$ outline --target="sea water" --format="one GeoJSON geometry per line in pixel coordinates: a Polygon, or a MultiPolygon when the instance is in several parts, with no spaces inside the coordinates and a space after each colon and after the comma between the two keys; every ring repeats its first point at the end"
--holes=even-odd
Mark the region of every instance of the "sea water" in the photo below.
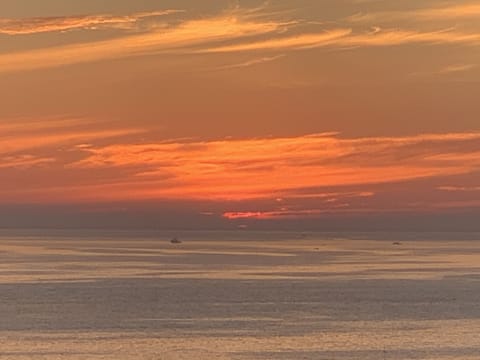
{"type": "Polygon", "coordinates": [[[233,232],[73,231],[32,230],[28,231],[0,231],[0,359],[313,359],[396,359],[480,359],[480,233],[314,233],[237,231],[233,232]],[[180,238],[181,244],[171,244],[172,237],[180,238]]]}

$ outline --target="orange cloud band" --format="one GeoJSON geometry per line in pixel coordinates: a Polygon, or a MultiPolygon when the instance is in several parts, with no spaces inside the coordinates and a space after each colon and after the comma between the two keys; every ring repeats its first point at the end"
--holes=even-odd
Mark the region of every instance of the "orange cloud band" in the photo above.
{"type": "Polygon", "coordinates": [[[480,133],[455,133],[392,137],[342,138],[334,133],[299,136],[201,141],[192,140],[130,143],[133,133],[142,134],[140,129],[97,130],[88,132],[79,120],[73,120],[68,127],[69,122],[53,121],[56,126],[55,132],[45,123],[24,131],[17,131],[15,125],[3,125],[3,132],[15,131],[18,136],[3,139],[0,154],[0,200],[5,203],[82,203],[170,201],[191,202],[211,202],[222,205],[224,218],[231,220],[312,218],[328,213],[362,213],[374,211],[404,210],[409,211],[446,209],[480,204],[480,200],[470,197],[475,191],[456,191],[460,189],[477,189],[480,170],[480,133]],[[423,202],[416,196],[408,201],[405,188],[397,184],[414,181],[431,184],[421,189],[412,184],[408,192],[422,191],[423,202]],[[451,182],[452,176],[461,177],[465,182],[451,182]],[[391,198],[385,200],[387,186],[391,198]],[[242,207],[234,204],[251,204],[242,207]]]}
{"type": "Polygon", "coordinates": [[[171,198],[237,200],[270,197],[281,197],[296,189],[312,187],[387,183],[422,178],[470,173],[480,168],[480,160],[476,155],[480,147],[480,133],[425,135],[406,137],[391,137],[344,139],[328,134],[285,138],[274,138],[180,143],[176,142],[156,144],[119,144],[102,147],[89,147],[80,149],[88,155],[82,160],[70,165],[71,169],[135,169],[131,174],[131,180],[143,183],[141,187],[130,186],[128,193],[135,198],[171,198]]]}
{"type": "MultiPolygon", "coordinates": [[[[209,18],[184,20],[159,29],[155,26],[140,34],[117,37],[106,40],[36,49],[27,51],[0,54],[0,73],[43,69],[75,64],[165,53],[178,54],[190,54],[209,53],[293,51],[324,47],[341,48],[395,46],[410,44],[440,44],[449,45],[453,44],[476,45],[480,44],[480,34],[476,32],[464,32],[449,28],[437,31],[389,29],[384,30],[377,28],[373,31],[355,31],[348,26],[330,29],[320,29],[307,33],[296,27],[301,21],[283,21],[251,17],[247,11],[239,10],[209,18]],[[295,35],[286,34],[287,30],[295,30],[295,35]]],[[[19,24],[19,31],[46,31],[52,29],[88,26],[92,22],[122,22],[118,19],[88,18],[84,19],[69,19],[66,23],[44,24],[19,24]]],[[[121,21],[136,21],[147,14],[128,17],[121,21]]],[[[272,58],[263,54],[262,59],[272,58]]]]}
{"type": "Polygon", "coordinates": [[[0,34],[15,35],[26,35],[50,32],[67,31],[77,29],[93,29],[105,27],[112,28],[129,28],[139,21],[143,19],[171,14],[179,12],[178,10],[166,10],[153,12],[137,13],[123,16],[103,15],[68,16],[60,17],[43,17],[20,19],[0,19],[0,34]]]}

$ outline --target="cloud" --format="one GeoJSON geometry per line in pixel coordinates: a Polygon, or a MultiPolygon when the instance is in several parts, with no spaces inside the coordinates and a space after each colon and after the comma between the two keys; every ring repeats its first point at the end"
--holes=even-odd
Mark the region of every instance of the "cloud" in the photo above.
{"type": "Polygon", "coordinates": [[[294,211],[286,210],[280,210],[276,211],[246,212],[224,212],[223,217],[229,220],[235,220],[254,219],[258,220],[279,219],[300,218],[317,217],[322,214],[326,213],[328,211],[316,210],[298,210],[294,211]]]}
{"type": "Polygon", "coordinates": [[[223,217],[230,220],[234,220],[255,219],[259,220],[276,219],[291,219],[316,217],[327,214],[356,211],[360,210],[352,207],[350,202],[364,198],[369,198],[375,196],[375,192],[338,192],[334,193],[305,193],[299,196],[289,195],[285,198],[277,199],[281,206],[274,206],[274,210],[248,211],[228,211],[223,213],[223,217]],[[308,202],[304,203],[297,201],[300,199],[314,200],[312,203],[313,207],[309,206],[308,202]]]}
{"type": "Polygon", "coordinates": [[[421,10],[416,12],[415,14],[418,18],[425,19],[432,19],[436,20],[445,19],[455,19],[457,20],[461,18],[466,19],[464,18],[476,19],[480,18],[480,5],[477,1],[476,3],[471,2],[463,4],[453,5],[445,7],[434,8],[421,10]]]}
{"type": "Polygon", "coordinates": [[[397,211],[441,211],[469,206],[480,203],[475,197],[480,171],[480,132],[460,133],[424,134],[409,136],[343,138],[337,133],[314,134],[294,137],[275,137],[236,139],[230,138],[205,141],[186,139],[148,141],[140,129],[125,129],[109,130],[110,126],[80,119],[67,120],[57,119],[51,121],[23,122],[23,126],[12,123],[0,123],[0,134],[11,134],[0,139],[0,200],[5,203],[76,204],[139,203],[162,202],[188,204],[203,203],[216,205],[201,209],[234,221],[311,218],[332,214],[350,214],[397,211]],[[142,136],[132,137],[132,132],[142,136]]]}
{"type": "Polygon", "coordinates": [[[31,167],[53,162],[55,161],[55,158],[43,157],[27,154],[11,156],[0,156],[0,169],[11,168],[15,168],[26,169],[31,167]]]}
{"type": "Polygon", "coordinates": [[[281,55],[271,56],[262,57],[254,59],[239,63],[222,66],[216,68],[213,70],[226,70],[242,68],[253,66],[270,62],[277,60],[286,56],[286,55],[282,54],[281,55]]]}
{"type": "Polygon", "coordinates": [[[447,44],[463,44],[472,45],[480,43],[480,33],[464,33],[455,31],[451,29],[429,32],[423,32],[400,30],[384,30],[377,28],[373,31],[361,33],[353,33],[351,29],[337,29],[314,34],[306,34],[289,37],[278,38],[270,40],[236,44],[210,48],[201,50],[199,52],[221,53],[230,52],[255,51],[299,50],[326,47],[340,48],[371,47],[380,47],[395,46],[411,44],[428,44],[432,45],[447,44]]]}
{"type": "Polygon", "coordinates": [[[53,17],[42,17],[18,19],[10,19],[0,18],[0,34],[15,35],[26,35],[51,32],[67,31],[77,29],[119,28],[130,28],[140,21],[149,18],[167,15],[180,12],[179,10],[164,10],[162,11],[148,12],[122,16],[106,15],[91,15],[75,16],[53,17]]]}
{"type": "MultiPolygon", "coordinates": [[[[314,135],[290,138],[273,138],[180,143],[176,142],[156,144],[119,144],[103,147],[88,147],[81,150],[88,156],[70,166],[74,169],[132,168],[131,178],[143,183],[142,187],[134,187],[124,191],[133,197],[148,198],[172,198],[232,200],[242,200],[260,198],[300,198],[295,193],[298,189],[327,187],[377,184],[470,173],[480,168],[480,162],[473,156],[468,160],[458,161],[478,152],[480,145],[480,133],[453,133],[399,137],[343,139],[330,135],[314,135]]],[[[314,193],[311,198],[319,198],[314,193]]]]}
{"type": "Polygon", "coordinates": [[[0,54],[0,72],[7,72],[48,68],[81,63],[166,52],[173,52],[180,53],[188,50],[192,53],[195,47],[220,41],[231,41],[245,37],[255,36],[278,32],[283,30],[290,24],[285,22],[252,20],[247,17],[237,13],[230,13],[211,18],[185,21],[179,24],[159,30],[155,29],[143,34],[127,36],[108,40],[46,48],[14,53],[0,54]]]}
{"type": "Polygon", "coordinates": [[[3,137],[7,135],[12,135],[48,131],[67,128],[80,127],[90,122],[83,118],[70,118],[66,117],[64,118],[60,117],[58,118],[49,118],[45,119],[43,118],[36,120],[19,118],[6,120],[0,120],[0,133],[3,137]]]}
{"type": "Polygon", "coordinates": [[[447,74],[463,72],[468,71],[476,67],[478,65],[470,64],[457,64],[453,65],[450,65],[446,67],[445,67],[438,72],[441,74],[447,74]]]}
{"type": "MultiPolygon", "coordinates": [[[[263,14],[246,10],[235,9],[212,17],[186,20],[177,20],[160,28],[156,27],[147,28],[142,34],[126,35],[106,40],[64,45],[25,51],[0,54],[0,73],[40,69],[138,56],[161,54],[189,55],[189,54],[250,52],[261,53],[255,60],[234,65],[232,67],[244,67],[275,60],[276,57],[263,53],[278,51],[286,52],[325,47],[337,49],[364,47],[396,46],[410,44],[441,45],[461,44],[466,45],[480,45],[480,33],[459,31],[451,28],[434,31],[424,31],[376,28],[372,31],[361,31],[346,27],[327,29],[322,25],[314,25],[319,29],[305,33],[302,21],[297,20],[281,21],[263,14]]],[[[135,14],[124,18],[95,17],[71,18],[56,20],[31,21],[19,26],[18,31],[47,31],[47,29],[93,26],[92,22],[109,24],[132,23],[149,16],[159,15],[160,13],[135,14]]]]}
{"type": "Polygon", "coordinates": [[[449,29],[442,30],[429,32],[424,32],[401,30],[375,30],[374,32],[355,35],[348,38],[342,39],[341,43],[345,46],[392,46],[410,44],[429,44],[433,45],[446,44],[460,44],[475,45],[480,43],[480,33],[464,33],[449,29]]]}
{"type": "Polygon", "coordinates": [[[464,73],[476,68],[479,65],[471,64],[455,64],[442,67],[433,71],[429,71],[417,72],[411,73],[411,76],[420,77],[425,77],[443,75],[443,76],[454,75],[464,73]]]}
{"type": "Polygon", "coordinates": [[[466,20],[470,19],[474,20],[480,18],[480,4],[469,2],[467,3],[451,5],[440,7],[422,8],[406,11],[389,11],[366,13],[358,13],[347,18],[348,21],[356,23],[357,22],[369,23],[374,22],[383,22],[414,21],[418,22],[448,20],[466,20]]]}
{"type": "Polygon", "coordinates": [[[336,29],[318,33],[295,35],[297,36],[283,37],[267,40],[258,41],[215,47],[208,49],[200,50],[200,52],[229,52],[265,50],[277,50],[300,49],[313,48],[323,46],[336,44],[335,40],[341,39],[351,33],[350,29],[336,29]]]}
{"type": "MultiPolygon", "coordinates": [[[[96,128],[92,127],[93,122],[85,119],[43,119],[35,121],[21,120],[14,121],[7,123],[0,122],[0,155],[7,155],[3,159],[3,168],[9,163],[12,164],[33,159],[29,155],[24,153],[34,150],[52,148],[89,141],[119,137],[139,133],[143,131],[131,128],[121,128],[111,129],[98,127],[99,122],[95,122],[96,128]]],[[[49,158],[48,161],[53,160],[49,158]]]]}
{"type": "Polygon", "coordinates": [[[463,186],[441,186],[436,188],[439,189],[437,190],[452,192],[465,192],[480,191],[480,186],[467,187],[463,186]]]}

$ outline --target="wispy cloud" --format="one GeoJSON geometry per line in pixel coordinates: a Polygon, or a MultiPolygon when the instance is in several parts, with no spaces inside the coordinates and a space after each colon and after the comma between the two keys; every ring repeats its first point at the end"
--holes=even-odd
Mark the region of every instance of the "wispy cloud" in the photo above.
{"type": "Polygon", "coordinates": [[[335,193],[328,193],[306,194],[298,197],[290,196],[286,199],[278,199],[280,205],[268,210],[254,211],[227,211],[223,213],[223,217],[232,220],[257,219],[257,220],[303,218],[316,217],[326,214],[345,212],[358,211],[358,208],[353,208],[351,202],[357,202],[363,198],[368,198],[376,196],[374,192],[337,192],[335,193]],[[300,199],[314,200],[313,207],[298,201],[300,199]],[[292,206],[284,204],[287,199],[290,204],[293,199],[296,203],[292,206]]]}
{"type": "Polygon", "coordinates": [[[473,192],[480,191],[480,186],[467,187],[465,186],[441,186],[436,188],[439,189],[437,190],[452,192],[473,192]]]}
{"type": "Polygon", "coordinates": [[[467,3],[451,5],[440,7],[421,8],[405,11],[400,10],[396,11],[389,11],[366,13],[358,13],[347,18],[348,21],[353,22],[362,22],[366,23],[373,22],[380,22],[415,21],[430,21],[468,19],[476,19],[480,18],[480,4],[477,2],[467,2],[467,3]]]}
{"type": "Polygon", "coordinates": [[[179,12],[179,10],[165,10],[161,11],[138,13],[123,16],[107,15],[89,15],[75,16],[53,17],[42,17],[15,19],[0,18],[0,34],[15,35],[25,35],[49,32],[70,31],[68,30],[83,29],[114,28],[131,28],[140,21],[149,18],[167,15],[179,12]]]}
{"type": "Polygon", "coordinates": [[[443,68],[438,72],[441,74],[447,74],[463,72],[468,71],[475,68],[478,65],[472,64],[456,64],[454,65],[450,65],[443,68]]]}
{"type": "Polygon", "coordinates": [[[389,46],[409,44],[456,44],[478,44],[480,41],[480,33],[464,33],[449,29],[444,30],[428,32],[409,31],[395,30],[377,31],[371,34],[358,35],[345,40],[345,45],[368,46],[389,46]]]}
{"type": "Polygon", "coordinates": [[[480,144],[480,133],[427,135],[409,137],[342,139],[330,135],[240,140],[228,140],[207,142],[118,145],[82,149],[89,156],[71,166],[75,168],[133,168],[137,170],[131,175],[141,181],[168,178],[168,182],[162,186],[145,187],[130,189],[131,196],[148,197],[219,199],[244,199],[269,197],[276,198],[286,196],[296,189],[312,187],[385,183],[415,179],[468,173],[479,168],[480,161],[473,159],[460,163],[454,160],[457,156],[478,152],[480,144]],[[464,149],[457,155],[457,148],[464,149]],[[442,155],[449,155],[442,160],[442,155]]]}
{"type": "Polygon", "coordinates": [[[478,183],[480,171],[480,132],[452,133],[409,136],[343,138],[334,132],[293,137],[277,137],[197,141],[189,139],[146,141],[140,129],[122,129],[110,130],[108,125],[101,126],[75,119],[71,121],[61,120],[31,122],[31,127],[24,121],[22,126],[4,124],[0,126],[0,199],[5,202],[73,203],[140,202],[160,200],[187,203],[200,201],[217,204],[215,213],[232,220],[310,218],[329,213],[353,213],[375,211],[442,209],[467,204],[461,194],[472,194],[476,189],[473,184],[478,183]],[[409,200],[405,189],[413,190],[414,196],[409,200]],[[423,184],[421,188],[407,184],[412,182],[423,184]],[[416,192],[422,192],[423,203],[416,192]],[[134,132],[140,135],[132,138],[134,132]]]}
{"type": "Polygon", "coordinates": [[[466,33],[458,32],[452,29],[448,29],[430,32],[424,32],[401,30],[384,30],[377,28],[373,31],[361,33],[353,33],[351,29],[337,29],[316,34],[306,34],[263,41],[257,41],[246,43],[216,47],[200,50],[200,52],[212,52],[216,53],[229,52],[254,51],[287,50],[296,50],[309,49],[323,47],[344,48],[367,47],[380,47],[395,46],[411,44],[428,44],[432,45],[445,44],[480,44],[480,33],[466,33]]]}
{"type": "Polygon", "coordinates": [[[209,48],[210,49],[199,50],[202,52],[229,52],[265,50],[277,50],[300,49],[313,48],[323,46],[332,45],[336,43],[335,41],[345,37],[351,33],[351,29],[337,29],[313,34],[303,34],[287,37],[281,37],[273,39],[236,44],[209,48]]]}
{"type": "Polygon", "coordinates": [[[21,154],[23,155],[0,156],[0,169],[11,168],[15,168],[26,169],[35,166],[53,162],[56,160],[51,157],[45,157],[28,154],[21,154]]]}
{"type": "Polygon", "coordinates": [[[301,218],[316,217],[327,212],[330,213],[331,211],[314,209],[309,209],[307,210],[284,210],[264,211],[252,212],[254,211],[238,212],[226,212],[222,215],[229,220],[237,220],[254,219],[259,220],[280,219],[297,218],[301,218]]]}
{"type": "Polygon", "coordinates": [[[153,30],[142,34],[89,43],[69,45],[0,55],[0,72],[28,70],[54,67],[66,65],[126,57],[166,52],[185,52],[188,48],[191,53],[195,47],[213,43],[219,41],[232,41],[247,37],[273,33],[285,30],[289,23],[274,21],[255,21],[236,13],[228,13],[220,16],[206,19],[188,20],[174,26],[160,30],[153,30]]]}
{"type": "Polygon", "coordinates": [[[415,77],[429,77],[448,76],[452,76],[464,73],[474,69],[478,66],[474,64],[453,64],[451,65],[444,66],[434,70],[417,72],[411,73],[410,76],[415,77]]]}
{"type": "MultiPolygon", "coordinates": [[[[280,20],[266,16],[254,11],[236,9],[212,17],[186,20],[177,20],[161,28],[153,27],[146,29],[142,34],[128,35],[106,40],[44,48],[26,51],[0,54],[0,72],[11,72],[55,67],[113,59],[165,53],[181,55],[211,53],[251,52],[258,54],[254,60],[230,66],[233,68],[250,66],[264,62],[273,61],[277,57],[267,54],[271,52],[286,52],[325,47],[337,49],[364,47],[381,47],[413,44],[436,45],[449,45],[453,44],[474,45],[480,44],[480,33],[472,32],[464,32],[451,28],[434,31],[425,31],[376,28],[372,31],[362,31],[346,27],[326,29],[324,25],[316,25],[317,30],[306,32],[300,20],[280,20]]],[[[161,13],[148,13],[129,16],[124,18],[102,17],[66,18],[69,20],[47,20],[26,22],[17,26],[17,31],[10,23],[10,28],[4,27],[4,31],[33,32],[89,26],[94,27],[93,23],[118,24],[135,22],[146,17],[157,16],[161,13]]],[[[174,10],[168,10],[163,13],[168,13],[174,10]]]]}
{"type": "Polygon", "coordinates": [[[18,121],[7,124],[0,122],[0,155],[3,155],[4,166],[7,162],[13,164],[18,161],[22,162],[31,159],[29,152],[34,149],[40,149],[53,148],[71,144],[80,144],[84,142],[117,137],[141,132],[141,130],[130,128],[119,128],[111,129],[98,127],[98,122],[95,122],[96,128],[92,127],[93,122],[85,119],[44,119],[33,121],[18,121]]]}
{"type": "Polygon", "coordinates": [[[277,60],[286,56],[285,54],[281,54],[281,55],[272,56],[268,56],[257,58],[243,62],[239,63],[226,65],[217,67],[213,70],[227,70],[232,69],[243,68],[270,62],[277,60]]]}
{"type": "Polygon", "coordinates": [[[480,18],[480,4],[477,2],[467,2],[467,3],[452,5],[446,7],[442,7],[420,10],[416,12],[416,16],[425,19],[454,19],[467,18],[476,19],[480,18]]]}

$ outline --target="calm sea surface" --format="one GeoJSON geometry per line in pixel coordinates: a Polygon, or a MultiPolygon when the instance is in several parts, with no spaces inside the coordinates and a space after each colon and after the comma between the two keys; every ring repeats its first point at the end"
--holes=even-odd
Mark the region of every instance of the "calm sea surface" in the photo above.
{"type": "Polygon", "coordinates": [[[349,359],[397,360],[416,359],[480,359],[480,234],[472,233],[376,233],[338,234],[271,232],[132,232],[16,231],[0,231],[0,359],[293,359],[349,359]],[[170,244],[173,236],[182,240],[182,244],[170,244]]]}

